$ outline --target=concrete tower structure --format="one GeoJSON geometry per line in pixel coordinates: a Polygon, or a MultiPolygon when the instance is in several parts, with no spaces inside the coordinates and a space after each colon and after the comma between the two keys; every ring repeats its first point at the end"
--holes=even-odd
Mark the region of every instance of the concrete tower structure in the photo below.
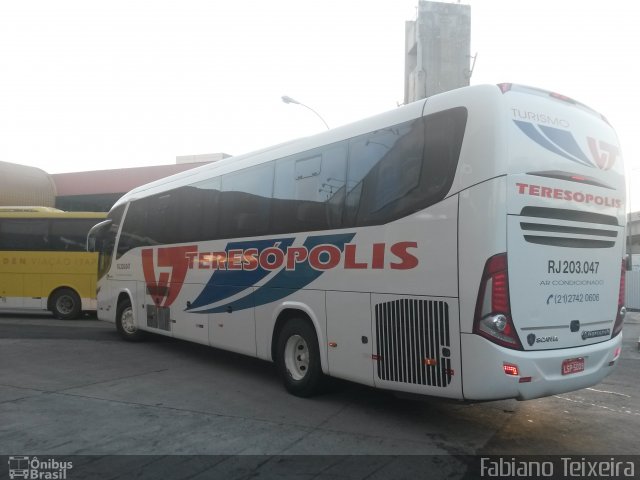
{"type": "Polygon", "coordinates": [[[419,3],[417,21],[406,21],[405,46],[405,103],[409,103],[438,93],[469,85],[470,75],[470,5],[426,1],[422,0],[419,3]]]}

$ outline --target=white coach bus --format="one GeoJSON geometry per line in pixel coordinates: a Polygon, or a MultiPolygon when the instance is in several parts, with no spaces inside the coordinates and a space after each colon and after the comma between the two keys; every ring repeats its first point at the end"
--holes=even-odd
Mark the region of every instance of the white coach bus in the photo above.
{"type": "Polygon", "coordinates": [[[469,400],[512,398],[529,399],[592,386],[611,372],[620,354],[624,308],[623,260],[625,217],[625,183],[623,165],[616,134],[603,116],[568,97],[524,86],[505,84],[467,87],[428,98],[365,120],[250,154],[233,157],[136,188],[120,199],[87,239],[91,249],[99,250],[98,317],[114,323],[124,339],[138,340],[149,331],[274,361],[288,391],[302,397],[316,392],[325,374],[384,389],[469,400]]]}

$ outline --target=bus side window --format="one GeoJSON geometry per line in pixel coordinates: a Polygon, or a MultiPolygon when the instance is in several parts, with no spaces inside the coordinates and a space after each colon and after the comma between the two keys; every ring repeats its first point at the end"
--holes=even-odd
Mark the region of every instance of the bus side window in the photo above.
{"type": "Polygon", "coordinates": [[[340,143],[285,158],[276,161],[273,210],[271,233],[290,233],[300,231],[324,230],[341,227],[346,167],[346,143],[340,143]]]}
{"type": "Polygon", "coordinates": [[[465,131],[467,116],[466,108],[459,107],[452,109],[435,113],[425,117],[424,133],[425,143],[424,163],[421,182],[425,197],[421,203],[426,206],[442,199],[449,191],[456,171],[465,131]]]}
{"type": "Polygon", "coordinates": [[[85,251],[87,233],[94,224],[98,222],[94,219],[51,219],[50,240],[50,249],[57,251],[85,251]]]}
{"type": "Polygon", "coordinates": [[[457,166],[466,125],[467,111],[462,106],[435,113],[419,119],[372,133],[353,139],[350,144],[347,196],[345,206],[345,226],[363,226],[384,224],[430,206],[442,200],[450,189],[457,166]]]}
{"type": "Polygon", "coordinates": [[[183,218],[181,222],[180,229],[185,233],[182,242],[187,242],[203,240],[214,240],[218,238],[219,234],[218,228],[219,204],[221,185],[221,177],[214,178],[188,186],[183,194],[183,200],[181,203],[186,211],[182,212],[183,218]]]}
{"type": "Polygon", "coordinates": [[[222,193],[220,199],[220,213],[218,227],[221,238],[247,237],[268,234],[273,186],[274,162],[270,162],[265,164],[252,167],[222,177],[222,193]]]}
{"type": "Polygon", "coordinates": [[[0,250],[35,251],[49,250],[49,224],[48,220],[42,219],[4,219],[0,225],[0,250]]]}
{"type": "Polygon", "coordinates": [[[345,226],[357,226],[384,223],[393,219],[391,215],[377,214],[393,202],[405,196],[419,184],[423,146],[421,125],[422,121],[419,119],[362,136],[352,140],[350,144],[345,212],[345,226]]]}
{"type": "Polygon", "coordinates": [[[347,147],[346,142],[328,149],[323,152],[321,174],[318,183],[318,190],[320,198],[325,204],[325,212],[327,220],[327,228],[338,228],[342,227],[342,219],[344,207],[346,183],[347,163],[347,147]]]}

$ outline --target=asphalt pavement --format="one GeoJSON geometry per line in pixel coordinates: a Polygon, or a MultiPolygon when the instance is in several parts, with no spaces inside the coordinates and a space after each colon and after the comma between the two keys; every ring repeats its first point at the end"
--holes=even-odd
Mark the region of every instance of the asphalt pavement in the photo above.
{"type": "Polygon", "coordinates": [[[522,402],[511,400],[469,404],[428,397],[418,401],[346,382],[335,382],[328,392],[308,400],[286,394],[271,363],[191,343],[157,336],[139,345],[120,340],[113,325],[88,318],[63,322],[48,315],[0,314],[0,455],[249,455],[259,463],[260,456],[333,455],[365,455],[374,456],[435,455],[439,459],[452,459],[453,472],[458,455],[638,455],[640,424],[640,350],[640,313],[630,312],[624,328],[623,354],[614,372],[597,386],[570,393],[522,402]]]}

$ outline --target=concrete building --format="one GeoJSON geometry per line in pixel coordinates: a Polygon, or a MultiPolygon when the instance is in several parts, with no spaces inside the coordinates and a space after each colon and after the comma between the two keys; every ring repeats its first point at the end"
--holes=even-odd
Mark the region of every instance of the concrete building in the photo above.
{"type": "Polygon", "coordinates": [[[218,161],[227,158],[231,157],[231,155],[224,153],[215,153],[211,154],[202,154],[196,155],[176,156],[176,164],[193,163],[210,163],[218,161]]]}
{"type": "Polygon", "coordinates": [[[223,153],[183,156],[176,157],[176,164],[120,169],[64,173],[51,175],[57,191],[55,203],[56,208],[68,211],[108,211],[118,198],[134,188],[165,177],[209,163],[230,157],[230,155],[223,153]]]}
{"type": "Polygon", "coordinates": [[[0,161],[0,206],[39,206],[54,207],[67,211],[108,211],[118,198],[135,187],[196,167],[230,157],[227,153],[215,153],[212,154],[181,156],[176,158],[176,164],[118,169],[49,174],[43,170],[33,167],[0,161]]]}
{"type": "Polygon", "coordinates": [[[65,173],[51,175],[57,191],[55,207],[67,211],[108,211],[115,202],[125,193],[136,187],[201,165],[197,163],[185,163],[181,164],[106,170],[65,173]]]}
{"type": "Polygon", "coordinates": [[[637,267],[634,269],[640,270],[640,211],[629,213],[628,219],[626,236],[627,234],[627,253],[632,254],[633,256],[633,264],[637,267]]]}
{"type": "Polygon", "coordinates": [[[471,73],[469,68],[470,60],[470,36],[471,14],[469,5],[436,2],[420,0],[417,20],[405,22],[405,103],[409,103],[435,94],[469,85],[471,73]]]}
{"type": "Polygon", "coordinates": [[[0,206],[38,206],[55,207],[56,187],[50,175],[38,168],[5,162],[0,161],[0,206]]]}

